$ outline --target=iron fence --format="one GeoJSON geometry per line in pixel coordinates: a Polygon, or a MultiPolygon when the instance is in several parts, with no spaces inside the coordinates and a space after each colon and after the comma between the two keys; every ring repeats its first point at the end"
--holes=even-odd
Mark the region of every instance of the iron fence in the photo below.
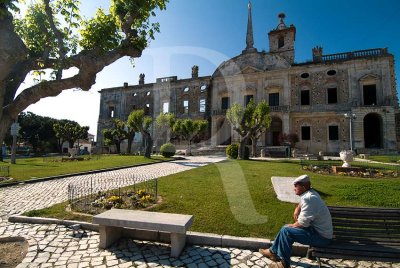
{"type": "Polygon", "coordinates": [[[75,211],[91,214],[97,214],[113,207],[116,208],[132,209],[143,208],[153,204],[157,201],[158,178],[148,180],[137,178],[132,174],[124,177],[98,176],[100,175],[92,176],[90,178],[84,181],[70,183],[68,186],[68,199],[71,209],[75,211]]]}

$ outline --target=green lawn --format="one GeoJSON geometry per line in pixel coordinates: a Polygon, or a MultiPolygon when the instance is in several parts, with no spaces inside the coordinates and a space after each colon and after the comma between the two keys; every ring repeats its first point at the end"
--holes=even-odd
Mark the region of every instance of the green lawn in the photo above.
{"type": "MultiPolygon", "coordinates": [[[[291,216],[295,205],[277,200],[271,182],[271,176],[297,176],[305,173],[298,163],[247,161],[228,161],[194,169],[159,179],[159,193],[162,197],[163,203],[151,210],[155,211],[186,214],[193,214],[195,218],[191,231],[196,231],[239,236],[273,238],[281,226],[285,223],[291,222],[291,216]]],[[[307,173],[311,176],[313,187],[320,192],[328,205],[393,207],[400,207],[400,180],[384,178],[376,179],[370,179],[328,175],[321,175],[314,173],[307,173]]],[[[64,218],[71,217],[63,214],[64,218]]],[[[36,211],[35,215],[39,215],[36,211]]]]}
{"type": "Polygon", "coordinates": [[[381,162],[390,163],[395,163],[399,161],[400,161],[400,155],[373,155],[375,156],[371,156],[367,159],[381,162]]]}
{"type": "Polygon", "coordinates": [[[86,156],[84,161],[61,162],[61,157],[55,158],[27,158],[17,159],[15,165],[11,165],[8,158],[4,162],[0,162],[0,166],[4,166],[6,165],[10,166],[10,177],[14,178],[14,180],[3,182],[5,183],[9,182],[22,181],[34,178],[40,178],[57,175],[73,173],[92,170],[123,166],[135,165],[144,163],[157,162],[161,161],[166,158],[160,157],[153,157],[149,159],[142,156],[114,155],[103,155],[99,157],[95,156],[88,160],[86,156]]]}

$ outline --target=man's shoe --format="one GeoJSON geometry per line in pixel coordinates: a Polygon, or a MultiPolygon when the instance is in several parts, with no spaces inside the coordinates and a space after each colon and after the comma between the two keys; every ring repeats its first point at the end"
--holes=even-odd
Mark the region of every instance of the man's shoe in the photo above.
{"type": "Polygon", "coordinates": [[[262,255],[268,258],[273,261],[279,261],[280,259],[279,257],[268,249],[264,249],[260,248],[259,251],[262,255]]]}

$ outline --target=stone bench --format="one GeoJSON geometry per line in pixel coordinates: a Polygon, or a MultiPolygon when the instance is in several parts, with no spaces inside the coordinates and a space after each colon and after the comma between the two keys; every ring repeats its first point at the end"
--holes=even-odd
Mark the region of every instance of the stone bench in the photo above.
{"type": "Polygon", "coordinates": [[[130,236],[135,233],[135,229],[144,230],[153,230],[170,233],[171,251],[171,256],[175,258],[179,256],[186,243],[186,233],[193,221],[193,215],[188,215],[165,213],[118,209],[112,209],[93,217],[93,224],[99,224],[100,239],[99,248],[105,249],[115,242],[121,237],[125,235],[130,236]]]}

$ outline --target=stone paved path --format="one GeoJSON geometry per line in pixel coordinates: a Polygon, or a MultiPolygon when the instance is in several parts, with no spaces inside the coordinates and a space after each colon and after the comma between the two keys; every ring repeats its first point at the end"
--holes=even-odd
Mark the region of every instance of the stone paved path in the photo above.
{"type": "MultiPolygon", "coordinates": [[[[193,157],[186,160],[132,168],[92,175],[79,176],[32,184],[9,187],[0,189],[0,237],[11,236],[23,236],[28,240],[30,247],[27,255],[23,261],[18,267],[115,267],[203,267],[267,267],[270,261],[257,252],[245,249],[198,246],[187,246],[179,258],[170,258],[168,245],[159,243],[125,239],[120,241],[112,247],[106,250],[98,250],[99,236],[97,232],[90,232],[73,234],[73,231],[64,226],[51,224],[46,225],[13,223],[9,223],[7,219],[10,215],[17,214],[34,209],[43,208],[67,200],[67,186],[70,182],[77,181],[89,180],[91,176],[117,177],[135,174],[136,178],[147,179],[164,176],[222,160],[224,158],[212,157],[193,157]]],[[[341,261],[340,259],[329,261],[331,267],[385,267],[400,268],[399,264],[341,261]]],[[[293,257],[291,267],[317,267],[316,263],[305,258],[293,257]]]]}

